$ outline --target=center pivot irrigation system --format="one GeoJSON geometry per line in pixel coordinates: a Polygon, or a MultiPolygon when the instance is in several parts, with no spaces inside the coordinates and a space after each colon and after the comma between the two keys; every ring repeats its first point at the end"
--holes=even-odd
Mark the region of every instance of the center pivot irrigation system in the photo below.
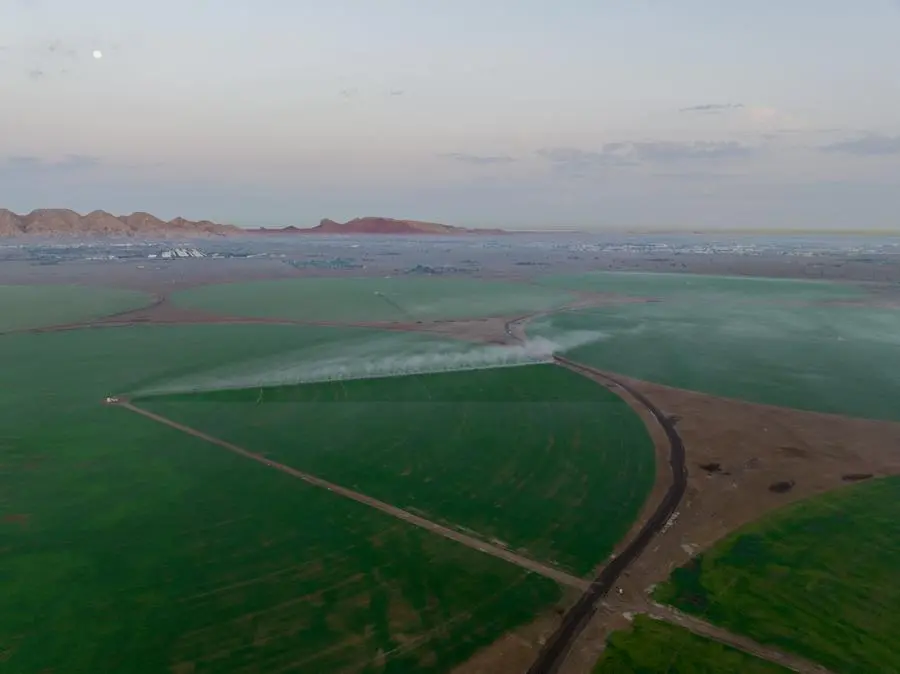
{"type": "Polygon", "coordinates": [[[402,313],[406,317],[411,320],[417,320],[414,316],[396,301],[384,293],[378,290],[374,291],[374,295],[402,313]]]}

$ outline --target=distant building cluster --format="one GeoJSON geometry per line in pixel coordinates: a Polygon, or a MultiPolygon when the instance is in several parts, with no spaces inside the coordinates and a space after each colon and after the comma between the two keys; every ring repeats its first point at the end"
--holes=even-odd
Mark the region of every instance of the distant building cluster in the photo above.
{"type": "Polygon", "coordinates": [[[207,256],[204,253],[195,248],[172,248],[174,249],[165,250],[159,253],[153,253],[148,255],[148,258],[155,259],[194,258],[202,258],[207,256]]]}
{"type": "Polygon", "coordinates": [[[365,268],[365,265],[361,264],[350,258],[336,257],[328,259],[287,260],[288,264],[297,268],[311,268],[334,269],[352,269],[365,268]]]}
{"type": "Polygon", "coordinates": [[[458,273],[468,273],[472,270],[458,267],[445,265],[437,267],[419,264],[414,267],[408,269],[403,272],[406,274],[413,274],[436,275],[458,273]]]}

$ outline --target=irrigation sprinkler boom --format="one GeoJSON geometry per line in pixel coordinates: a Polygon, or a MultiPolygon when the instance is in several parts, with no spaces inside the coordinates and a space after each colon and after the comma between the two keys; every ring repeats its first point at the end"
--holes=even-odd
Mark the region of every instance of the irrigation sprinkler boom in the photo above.
{"type": "Polygon", "coordinates": [[[414,320],[414,316],[394,300],[390,298],[381,291],[374,291],[374,294],[382,299],[387,303],[393,307],[398,310],[409,319],[414,320]]]}

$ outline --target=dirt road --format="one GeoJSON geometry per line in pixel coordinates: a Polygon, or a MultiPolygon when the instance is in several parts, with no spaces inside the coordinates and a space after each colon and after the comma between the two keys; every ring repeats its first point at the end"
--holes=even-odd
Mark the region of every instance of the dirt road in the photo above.
{"type": "Polygon", "coordinates": [[[759,658],[778,664],[801,674],[833,674],[830,670],[792,654],[760,644],[746,637],[740,636],[699,619],[663,605],[652,603],[642,612],[652,618],[670,623],[687,629],[694,633],[748,653],[759,658]]]}
{"type": "Polygon", "coordinates": [[[474,549],[516,565],[522,568],[555,581],[562,585],[585,591],[591,586],[590,582],[567,573],[561,570],[522,556],[502,547],[494,545],[418,516],[402,509],[368,496],[282,464],[223,440],[214,437],[192,428],[123,401],[115,405],[157,422],[221,447],[241,456],[275,469],[302,480],[311,485],[325,489],[341,496],[373,508],[393,517],[474,549]]]}
{"type": "MultiPolygon", "coordinates": [[[[565,661],[571,647],[597,611],[600,602],[609,592],[616,581],[648,546],[656,534],[663,529],[673,516],[686,491],[687,483],[686,454],[684,446],[672,420],[645,396],[625,383],[602,372],[559,356],[554,356],[554,361],[559,365],[587,377],[612,384],[625,391],[648,411],[664,431],[669,443],[669,459],[672,476],[672,483],[662,500],[637,534],[620,554],[616,556],[602,569],[589,588],[568,612],[555,632],[542,648],[527,674],[556,674],[565,661]]],[[[527,337],[524,327],[526,323],[542,314],[533,314],[508,321],[505,327],[506,336],[514,341],[523,342],[527,337]]]]}
{"type": "Polygon", "coordinates": [[[558,364],[582,375],[604,379],[625,390],[650,412],[666,433],[670,446],[670,466],[672,474],[672,484],[663,499],[637,535],[619,555],[615,557],[603,568],[587,590],[564,617],[559,627],[546,644],[529,670],[527,674],[555,674],[565,660],[572,645],[596,612],[600,601],[607,595],[620,575],[629,567],[648,546],[652,540],[666,525],[675,512],[685,492],[687,484],[687,472],[685,464],[685,449],[672,421],[644,395],[612,377],[592,368],[579,364],[557,355],[554,359],[558,364]]]}

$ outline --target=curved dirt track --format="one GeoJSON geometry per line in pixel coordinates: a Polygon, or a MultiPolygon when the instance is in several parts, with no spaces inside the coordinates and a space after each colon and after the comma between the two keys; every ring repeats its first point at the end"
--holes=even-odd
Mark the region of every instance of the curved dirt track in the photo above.
{"type": "Polygon", "coordinates": [[[670,467],[672,474],[672,483],[663,499],[637,535],[619,555],[615,557],[600,571],[587,590],[563,618],[561,623],[542,649],[534,663],[528,670],[528,674],[553,674],[559,670],[575,640],[583,630],[597,610],[598,604],[609,592],[618,578],[647,547],[655,536],[662,530],[675,512],[686,490],[687,484],[687,474],[684,445],[671,420],[643,394],[624,383],[604,373],[556,355],[553,360],[558,364],[580,374],[605,379],[626,391],[643,405],[653,416],[665,432],[670,445],[670,467]]]}

